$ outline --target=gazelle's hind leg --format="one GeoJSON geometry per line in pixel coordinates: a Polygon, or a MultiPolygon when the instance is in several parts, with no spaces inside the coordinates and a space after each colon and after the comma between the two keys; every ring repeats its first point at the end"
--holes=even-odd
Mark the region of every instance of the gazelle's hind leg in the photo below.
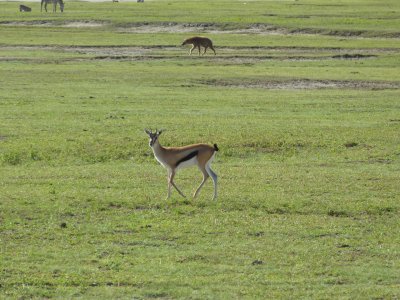
{"type": "Polygon", "coordinates": [[[201,167],[200,171],[201,170],[203,174],[203,179],[201,183],[195,192],[193,196],[193,198],[196,198],[200,190],[206,181],[208,179],[209,175],[205,168],[203,170],[201,167]]]}
{"type": "Polygon", "coordinates": [[[217,196],[217,180],[218,176],[212,171],[209,165],[206,168],[206,169],[208,173],[211,177],[213,181],[214,185],[214,193],[213,200],[216,200],[217,196]]]}
{"type": "Polygon", "coordinates": [[[213,200],[216,200],[217,196],[217,181],[218,177],[215,172],[211,169],[211,166],[210,166],[215,154],[214,152],[214,154],[211,158],[207,163],[205,167],[206,170],[209,176],[211,176],[212,179],[214,184],[214,193],[213,200]]]}

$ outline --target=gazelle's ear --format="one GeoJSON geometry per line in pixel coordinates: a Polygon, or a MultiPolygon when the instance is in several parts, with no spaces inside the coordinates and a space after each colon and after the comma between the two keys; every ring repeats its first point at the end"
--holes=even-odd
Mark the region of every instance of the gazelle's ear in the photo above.
{"type": "Polygon", "coordinates": [[[159,135],[165,131],[165,129],[161,129],[157,131],[158,135],[159,135]]]}
{"type": "Polygon", "coordinates": [[[145,133],[149,135],[151,134],[151,131],[147,130],[149,129],[144,129],[145,133]]]}

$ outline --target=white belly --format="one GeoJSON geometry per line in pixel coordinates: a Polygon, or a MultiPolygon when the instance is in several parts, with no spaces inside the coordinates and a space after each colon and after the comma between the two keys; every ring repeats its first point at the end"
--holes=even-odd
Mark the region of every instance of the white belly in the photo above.
{"type": "Polygon", "coordinates": [[[184,168],[190,167],[196,165],[197,165],[198,161],[197,162],[197,158],[196,156],[192,158],[179,164],[177,168],[175,169],[178,170],[184,168]]]}

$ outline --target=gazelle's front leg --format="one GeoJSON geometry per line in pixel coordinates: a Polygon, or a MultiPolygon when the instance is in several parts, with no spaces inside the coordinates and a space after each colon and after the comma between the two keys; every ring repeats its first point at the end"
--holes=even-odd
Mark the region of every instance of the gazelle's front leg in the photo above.
{"type": "Polygon", "coordinates": [[[167,175],[168,179],[167,177],[168,181],[168,189],[167,198],[165,199],[169,199],[171,194],[171,179],[170,181],[171,176],[171,172],[169,170],[168,172],[168,177],[167,175]]]}
{"type": "Polygon", "coordinates": [[[170,193],[171,185],[175,188],[182,197],[186,198],[186,197],[176,185],[173,180],[175,175],[175,172],[174,171],[170,171],[169,176],[169,184],[168,197],[169,199],[170,193]]]}

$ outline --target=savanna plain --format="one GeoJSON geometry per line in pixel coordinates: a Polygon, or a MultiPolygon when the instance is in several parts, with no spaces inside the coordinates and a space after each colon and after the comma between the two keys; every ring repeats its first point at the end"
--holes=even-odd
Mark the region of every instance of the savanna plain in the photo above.
{"type": "MultiPolygon", "coordinates": [[[[40,2],[0,2],[0,299],[80,298],[85,299],[392,299],[400,299],[400,2],[396,0],[200,1],[153,0],[143,2],[97,3],[66,1],[64,13],[40,12],[40,2]],[[160,140],[164,146],[180,146],[192,143],[217,143],[220,150],[212,165],[219,178],[219,198],[212,202],[213,182],[208,181],[197,199],[182,198],[175,190],[168,201],[166,172],[153,157],[144,128],[165,128],[160,140]],[[194,35],[205,35],[213,40],[217,54],[188,55],[189,47],[180,45],[184,39],[194,35]],[[19,13],[19,3],[32,7],[32,12],[19,13]]],[[[202,179],[197,168],[181,170],[174,181],[186,194],[191,195],[202,179]]]]}

